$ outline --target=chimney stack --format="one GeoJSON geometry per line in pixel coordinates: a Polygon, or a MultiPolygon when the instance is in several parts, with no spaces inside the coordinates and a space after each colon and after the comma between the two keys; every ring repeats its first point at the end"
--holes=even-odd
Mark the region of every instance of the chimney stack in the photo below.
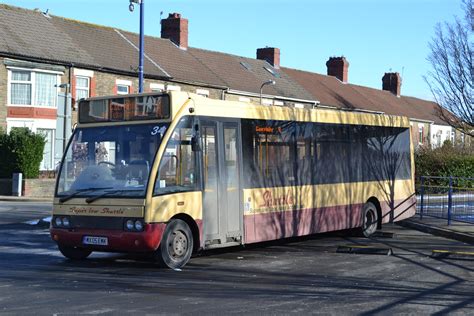
{"type": "Polygon", "coordinates": [[[181,17],[181,14],[177,13],[170,13],[168,18],[161,20],[161,38],[169,39],[178,46],[182,49],[186,50],[188,47],[188,20],[181,17]]]}
{"type": "Polygon", "coordinates": [[[280,67],[280,50],[279,48],[269,47],[264,47],[266,48],[261,48],[257,49],[257,59],[262,60],[264,60],[271,64],[273,67],[279,69],[280,67]]]}
{"type": "Polygon", "coordinates": [[[402,80],[399,73],[395,72],[396,73],[385,73],[382,79],[382,89],[386,91],[390,91],[392,93],[397,96],[400,96],[401,90],[401,86],[402,80]]]}
{"type": "Polygon", "coordinates": [[[345,83],[349,82],[348,81],[348,71],[349,63],[346,59],[345,57],[330,57],[328,61],[326,62],[327,70],[327,75],[336,77],[337,78],[341,81],[345,83]]]}

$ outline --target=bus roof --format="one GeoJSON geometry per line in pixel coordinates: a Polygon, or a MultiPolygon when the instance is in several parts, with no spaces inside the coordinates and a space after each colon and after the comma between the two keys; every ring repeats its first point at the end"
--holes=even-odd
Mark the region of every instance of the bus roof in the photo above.
{"type": "MultiPolygon", "coordinates": [[[[252,104],[247,102],[213,99],[201,96],[193,93],[177,91],[170,91],[172,92],[133,94],[108,96],[89,98],[86,100],[100,100],[124,97],[137,97],[164,94],[170,94],[172,118],[174,119],[182,115],[195,115],[213,117],[252,119],[271,120],[283,120],[288,121],[311,122],[358,125],[383,126],[402,127],[410,128],[410,122],[408,117],[382,114],[380,113],[368,113],[364,111],[352,110],[329,109],[324,107],[306,108],[300,108],[285,106],[272,106],[252,104]]],[[[126,122],[99,122],[91,124],[83,124],[88,126],[126,124],[146,123],[148,121],[130,121],[126,122]]]]}
{"type": "Polygon", "coordinates": [[[190,108],[194,108],[193,114],[202,116],[251,119],[274,120],[296,121],[305,122],[315,122],[339,124],[364,125],[402,127],[410,127],[409,117],[363,112],[324,108],[320,107],[312,108],[299,108],[284,106],[273,106],[259,105],[236,101],[210,99],[205,97],[190,93],[178,92],[171,92],[173,103],[177,102],[184,102],[187,98],[195,102],[188,102],[186,106],[190,108]]]}

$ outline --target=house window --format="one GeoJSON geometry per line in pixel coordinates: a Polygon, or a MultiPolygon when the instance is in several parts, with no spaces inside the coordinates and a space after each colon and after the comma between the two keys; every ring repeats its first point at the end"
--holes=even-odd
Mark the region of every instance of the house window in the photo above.
{"type": "Polygon", "coordinates": [[[88,98],[90,97],[90,78],[88,77],[80,76],[76,76],[76,99],[78,100],[88,98]]]}
{"type": "Polygon", "coordinates": [[[169,91],[181,91],[181,87],[176,85],[167,85],[166,90],[169,91]]]}
{"type": "Polygon", "coordinates": [[[130,86],[126,85],[118,84],[117,87],[117,94],[129,94],[130,88],[130,86]]]}
{"type": "Polygon", "coordinates": [[[31,73],[26,71],[11,71],[11,104],[26,105],[32,105],[31,99],[32,83],[31,77],[31,73]]]}
{"type": "Polygon", "coordinates": [[[423,126],[419,126],[419,144],[423,144],[424,132],[424,128],[423,126]]]}
{"type": "Polygon", "coordinates": [[[238,99],[240,102],[244,102],[249,103],[251,102],[250,98],[244,97],[239,97],[239,99],[238,99]]]}
{"type": "Polygon", "coordinates": [[[284,102],[275,100],[274,101],[273,105],[278,106],[284,106],[284,102]]]}
{"type": "Polygon", "coordinates": [[[161,92],[165,90],[165,88],[164,84],[150,83],[150,90],[153,92],[161,92]]]}
{"type": "Polygon", "coordinates": [[[451,133],[451,141],[454,145],[455,139],[455,133],[453,130],[451,133]]]}
{"type": "Polygon", "coordinates": [[[461,133],[460,138],[462,144],[464,144],[465,140],[465,134],[461,133]]]}
{"type": "Polygon", "coordinates": [[[56,107],[57,99],[57,89],[58,78],[57,74],[33,71],[21,70],[10,70],[10,105],[30,105],[35,106],[56,107]]]}
{"type": "Polygon", "coordinates": [[[209,97],[209,90],[201,89],[196,89],[196,94],[197,94],[204,97],[209,97]]]}
{"type": "Polygon", "coordinates": [[[56,106],[57,90],[57,76],[53,74],[41,73],[35,73],[35,95],[36,105],[41,106],[56,106]]]}
{"type": "Polygon", "coordinates": [[[40,166],[40,170],[53,170],[54,168],[54,150],[53,146],[54,136],[54,130],[52,129],[42,129],[38,128],[37,133],[41,134],[45,137],[45,141],[46,141],[43,153],[43,159],[41,162],[40,166]]]}

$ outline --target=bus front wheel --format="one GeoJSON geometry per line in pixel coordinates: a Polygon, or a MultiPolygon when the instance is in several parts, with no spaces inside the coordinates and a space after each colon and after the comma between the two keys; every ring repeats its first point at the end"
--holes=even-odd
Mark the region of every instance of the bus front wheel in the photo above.
{"type": "Polygon", "coordinates": [[[362,214],[363,216],[363,220],[362,233],[365,237],[369,237],[376,232],[378,225],[378,214],[376,206],[372,203],[368,202],[364,205],[362,214]]]}
{"type": "Polygon", "coordinates": [[[167,267],[173,269],[177,269],[183,267],[191,258],[193,247],[193,240],[192,233],[188,225],[185,221],[178,219],[173,219],[167,224],[160,246],[157,251],[156,256],[158,261],[163,267],[167,267]]]}
{"type": "Polygon", "coordinates": [[[63,256],[69,259],[76,260],[82,260],[87,258],[92,252],[92,251],[85,249],[73,247],[69,247],[60,245],[57,246],[59,250],[63,256]]]}

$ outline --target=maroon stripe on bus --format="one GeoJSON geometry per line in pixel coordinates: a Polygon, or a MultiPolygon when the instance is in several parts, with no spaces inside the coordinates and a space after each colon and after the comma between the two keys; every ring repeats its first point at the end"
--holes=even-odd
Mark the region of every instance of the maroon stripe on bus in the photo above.
{"type": "MultiPolygon", "coordinates": [[[[245,238],[245,243],[251,243],[312,234],[354,228],[362,226],[362,214],[363,204],[353,204],[328,207],[276,212],[251,215],[244,216],[245,238]]],[[[415,205],[416,197],[411,197],[405,200],[399,200],[394,202],[393,220],[398,221],[415,215],[415,205]]],[[[389,203],[383,202],[381,206],[382,212],[382,223],[390,222],[391,217],[390,212],[391,207],[389,203]]]]}
{"type": "Polygon", "coordinates": [[[297,210],[267,213],[245,216],[244,221],[246,232],[246,243],[258,242],[297,236],[301,236],[311,234],[344,229],[361,226],[361,212],[363,204],[358,205],[347,205],[319,208],[297,210]]]}

